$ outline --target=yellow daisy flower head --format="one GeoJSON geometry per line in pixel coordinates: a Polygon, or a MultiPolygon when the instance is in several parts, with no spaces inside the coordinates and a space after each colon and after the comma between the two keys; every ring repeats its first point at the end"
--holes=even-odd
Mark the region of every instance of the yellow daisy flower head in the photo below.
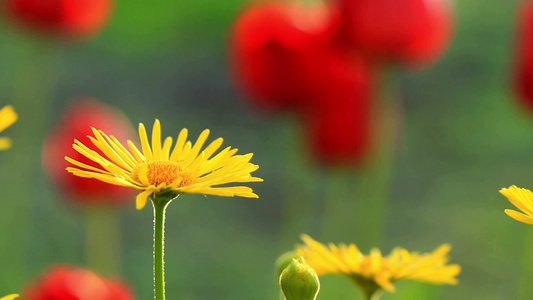
{"type": "MultiPolygon", "coordinates": [[[[7,105],[0,109],[0,132],[1,132],[14,123],[18,118],[18,116],[14,109],[12,105],[7,105]]],[[[12,143],[10,138],[6,137],[0,137],[0,150],[2,150],[10,148],[12,143]]]]}
{"type": "Polygon", "coordinates": [[[459,265],[455,264],[448,265],[448,253],[452,248],[446,244],[442,245],[430,253],[423,254],[416,252],[410,252],[402,248],[396,248],[387,256],[383,256],[379,249],[373,248],[368,255],[362,254],[356,245],[352,244],[348,245],[344,244],[335,245],[331,243],[327,246],[306,235],[301,236],[305,244],[296,246],[297,254],[305,258],[306,262],[320,275],[331,273],[344,274],[354,280],[369,296],[383,289],[391,292],[395,292],[394,282],[399,280],[408,279],[423,281],[435,284],[457,284],[456,276],[460,273],[461,269],[459,265]]]}
{"type": "Polygon", "coordinates": [[[260,167],[249,162],[253,154],[236,155],[237,149],[227,147],[215,155],[216,151],[220,148],[223,142],[222,138],[216,139],[203,149],[203,147],[209,135],[210,130],[205,130],[200,134],[195,143],[187,141],[188,133],[187,129],[182,129],[173,148],[173,139],[168,137],[161,141],[161,123],[156,119],[152,131],[150,144],[144,124],[139,123],[139,131],[141,150],[136,147],[132,141],[127,141],[128,149],[113,136],[95,128],[91,128],[95,137],[89,136],[97,152],[75,139],[73,148],[98,165],[99,167],[88,165],[67,157],[64,158],[75,166],[66,168],[71,173],[78,176],[97,179],[112,184],[131,187],[141,190],[136,199],[136,209],[141,209],[146,205],[149,195],[152,199],[161,198],[171,199],[183,193],[197,193],[224,196],[236,196],[258,198],[251,188],[246,186],[230,186],[226,184],[264,181],[260,178],[252,177],[251,173],[260,167]]]}
{"type": "Polygon", "coordinates": [[[505,196],[509,201],[523,212],[523,213],[510,209],[506,209],[504,212],[512,218],[518,221],[529,224],[533,224],[533,193],[529,190],[525,188],[520,188],[514,185],[513,185],[508,188],[502,188],[499,192],[505,196]]]}
{"type": "Polygon", "coordinates": [[[11,294],[6,296],[5,296],[1,298],[0,299],[1,300],[12,300],[20,296],[17,294],[11,294]]]}

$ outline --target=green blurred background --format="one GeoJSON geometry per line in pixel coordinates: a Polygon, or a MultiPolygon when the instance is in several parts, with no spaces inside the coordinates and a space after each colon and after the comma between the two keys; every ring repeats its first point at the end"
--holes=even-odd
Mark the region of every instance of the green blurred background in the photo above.
{"type": "MultiPolygon", "coordinates": [[[[0,154],[0,187],[2,198],[0,213],[0,294],[21,290],[26,282],[52,264],[61,262],[85,265],[83,216],[79,208],[64,201],[42,172],[39,146],[43,141],[17,136],[17,132],[34,127],[38,137],[55,125],[66,103],[75,96],[88,95],[123,110],[134,124],[161,119],[164,135],[176,136],[180,128],[187,127],[193,136],[210,127],[213,137],[224,137],[225,143],[254,154],[253,162],[262,166],[256,173],[266,181],[252,185],[260,199],[230,198],[195,195],[182,196],[168,208],[166,251],[167,294],[169,299],[279,299],[272,265],[277,256],[299,242],[299,234],[304,232],[323,242],[357,242],[366,238],[358,235],[342,239],[329,237],[321,231],[326,198],[348,203],[354,219],[364,213],[364,208],[358,208],[352,183],[359,178],[347,171],[327,171],[309,164],[299,136],[299,127],[291,117],[262,114],[248,106],[232,82],[227,57],[227,43],[232,22],[246,1],[160,1],[156,4],[145,0],[117,1],[112,21],[96,38],[80,43],[64,43],[45,49],[28,36],[15,31],[4,21],[0,31],[0,104],[9,104],[19,94],[34,93],[43,96],[25,105],[43,105],[41,121],[23,115],[24,107],[15,107],[21,114],[18,122],[4,133],[14,139],[14,148],[0,154]],[[31,176],[16,176],[22,167],[19,162],[33,165],[31,176]],[[51,81],[54,87],[50,92],[27,83],[51,81]],[[24,82],[17,79],[21,72],[35,76],[33,81],[24,82]],[[26,57],[36,58],[29,66],[26,57]]],[[[450,48],[438,62],[429,68],[400,72],[399,89],[405,114],[400,142],[395,153],[384,235],[379,246],[386,253],[395,246],[427,252],[445,242],[452,243],[451,262],[461,264],[463,269],[457,286],[435,286],[413,282],[397,283],[397,294],[387,294],[382,299],[531,299],[533,289],[533,228],[506,217],[502,210],[513,207],[497,190],[513,184],[533,189],[533,116],[519,106],[510,88],[510,74],[513,62],[518,1],[457,0],[456,5],[456,31],[450,48]]],[[[149,207],[136,212],[133,201],[120,214],[122,241],[122,272],[138,299],[152,299],[152,213],[149,207]]],[[[322,288],[343,285],[356,291],[345,278],[325,276],[322,288]]],[[[342,228],[345,222],[338,217],[329,227],[342,228]]]]}

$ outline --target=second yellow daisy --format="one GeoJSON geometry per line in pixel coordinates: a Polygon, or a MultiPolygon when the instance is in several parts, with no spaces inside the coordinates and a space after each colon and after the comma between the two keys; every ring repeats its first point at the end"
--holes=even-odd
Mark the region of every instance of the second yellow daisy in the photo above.
{"type": "Polygon", "coordinates": [[[306,235],[301,235],[305,245],[297,245],[297,255],[304,257],[307,263],[320,275],[331,273],[343,274],[354,280],[370,299],[374,299],[371,295],[377,294],[383,289],[391,292],[396,291],[393,282],[404,279],[409,279],[428,282],[436,284],[455,284],[459,281],[455,278],[461,271],[460,266],[455,264],[447,265],[450,246],[446,244],[442,245],[432,252],[424,254],[416,252],[410,252],[401,248],[396,248],[387,256],[383,256],[379,249],[372,249],[369,255],[363,255],[355,244],[347,245],[343,244],[337,245],[331,243],[327,246],[306,235]]]}

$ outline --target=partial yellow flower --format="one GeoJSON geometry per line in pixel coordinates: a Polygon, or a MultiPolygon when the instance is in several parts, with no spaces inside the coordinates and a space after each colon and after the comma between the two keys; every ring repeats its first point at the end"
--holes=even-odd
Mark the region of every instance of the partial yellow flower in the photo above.
{"type": "Polygon", "coordinates": [[[77,176],[97,179],[112,184],[136,188],[142,190],[136,197],[136,209],[142,209],[146,204],[149,196],[153,198],[162,195],[189,193],[197,193],[224,196],[236,196],[258,198],[251,188],[246,186],[226,186],[232,183],[259,182],[264,180],[250,175],[260,167],[249,162],[254,154],[236,155],[237,149],[227,147],[214,156],[216,151],[222,146],[223,138],[217,138],[206,147],[202,148],[209,135],[209,130],[204,130],[194,144],[187,140],[188,133],[187,129],[182,129],[172,150],[173,138],[167,137],[162,144],[160,123],[157,119],[153,126],[150,145],[144,124],[139,124],[139,133],[142,152],[137,148],[132,141],[127,141],[129,150],[120,143],[114,136],[105,134],[102,130],[92,128],[94,137],[89,136],[93,144],[100,152],[95,151],[75,139],[73,145],[74,149],[102,167],[101,168],[88,165],[67,157],[64,158],[75,166],[66,169],[77,176]]]}
{"type": "Polygon", "coordinates": [[[1,300],[12,300],[20,296],[17,294],[11,294],[6,296],[5,296],[1,298],[0,299],[1,300]]]}
{"type": "Polygon", "coordinates": [[[452,248],[446,244],[442,245],[432,252],[423,254],[416,252],[410,252],[401,248],[396,248],[387,256],[383,256],[379,249],[373,248],[368,255],[363,255],[355,244],[343,244],[336,245],[331,243],[327,246],[306,235],[301,235],[305,245],[296,245],[297,254],[304,257],[307,263],[320,275],[331,273],[343,274],[349,276],[370,295],[381,289],[393,292],[395,291],[394,282],[399,280],[408,279],[423,281],[435,284],[457,284],[458,280],[454,278],[462,271],[458,264],[447,265],[449,259],[447,254],[452,248]]]}
{"type": "Polygon", "coordinates": [[[507,209],[504,212],[515,220],[529,224],[533,224],[533,194],[530,190],[513,185],[508,188],[502,188],[499,192],[509,199],[509,201],[523,212],[523,214],[515,210],[507,209]]]}
{"type": "MultiPolygon", "coordinates": [[[[7,105],[0,109],[0,132],[1,132],[14,123],[18,119],[18,115],[16,113],[12,105],[7,105]]],[[[6,137],[0,137],[0,150],[4,150],[10,148],[12,143],[10,138],[6,137]]]]}

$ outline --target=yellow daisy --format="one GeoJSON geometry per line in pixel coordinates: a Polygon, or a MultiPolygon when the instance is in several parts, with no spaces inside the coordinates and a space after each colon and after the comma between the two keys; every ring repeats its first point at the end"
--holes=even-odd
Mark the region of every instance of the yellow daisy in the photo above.
{"type": "Polygon", "coordinates": [[[297,254],[303,256],[308,264],[320,275],[331,273],[343,274],[352,278],[369,296],[382,289],[392,292],[396,291],[393,284],[396,280],[409,279],[423,281],[438,284],[455,284],[459,281],[455,278],[461,271],[459,264],[447,265],[448,259],[447,255],[451,248],[448,244],[442,245],[431,253],[421,254],[417,252],[410,252],[401,248],[396,248],[387,256],[383,256],[379,249],[373,248],[368,255],[363,255],[355,244],[345,244],[335,245],[331,243],[327,246],[316,241],[306,235],[301,235],[305,245],[296,245],[297,254]]]}
{"type": "Polygon", "coordinates": [[[533,194],[530,190],[513,185],[508,188],[502,188],[499,192],[509,199],[509,201],[523,212],[523,213],[510,209],[506,209],[504,212],[515,220],[529,224],[533,224],[533,194]]]}
{"type": "Polygon", "coordinates": [[[0,299],[1,300],[12,300],[20,296],[17,294],[11,294],[6,296],[5,296],[1,298],[0,299]]]}
{"type": "MultiPolygon", "coordinates": [[[[14,123],[18,119],[18,115],[16,113],[12,105],[7,105],[0,109],[0,132],[1,132],[14,123]]],[[[0,150],[2,150],[10,148],[12,143],[10,138],[6,137],[0,137],[0,150]]]]}
{"type": "Polygon", "coordinates": [[[214,156],[224,140],[219,137],[202,150],[203,146],[209,135],[209,130],[204,130],[194,144],[187,140],[188,133],[187,129],[182,129],[172,150],[173,139],[167,136],[162,144],[160,123],[157,118],[153,126],[150,145],[144,124],[139,124],[139,133],[142,152],[137,148],[132,141],[127,141],[129,150],[114,137],[106,134],[100,130],[92,128],[94,137],[89,136],[93,144],[100,152],[95,151],[75,139],[73,146],[77,151],[102,167],[100,168],[88,165],[67,157],[64,158],[75,166],[66,169],[77,176],[97,179],[112,184],[131,187],[142,190],[136,197],[136,209],[141,209],[145,206],[148,196],[172,198],[183,193],[197,193],[224,196],[236,196],[258,198],[251,188],[246,186],[226,186],[232,183],[259,182],[263,179],[251,176],[251,173],[260,167],[249,162],[254,154],[236,155],[237,149],[227,147],[214,156]]]}

